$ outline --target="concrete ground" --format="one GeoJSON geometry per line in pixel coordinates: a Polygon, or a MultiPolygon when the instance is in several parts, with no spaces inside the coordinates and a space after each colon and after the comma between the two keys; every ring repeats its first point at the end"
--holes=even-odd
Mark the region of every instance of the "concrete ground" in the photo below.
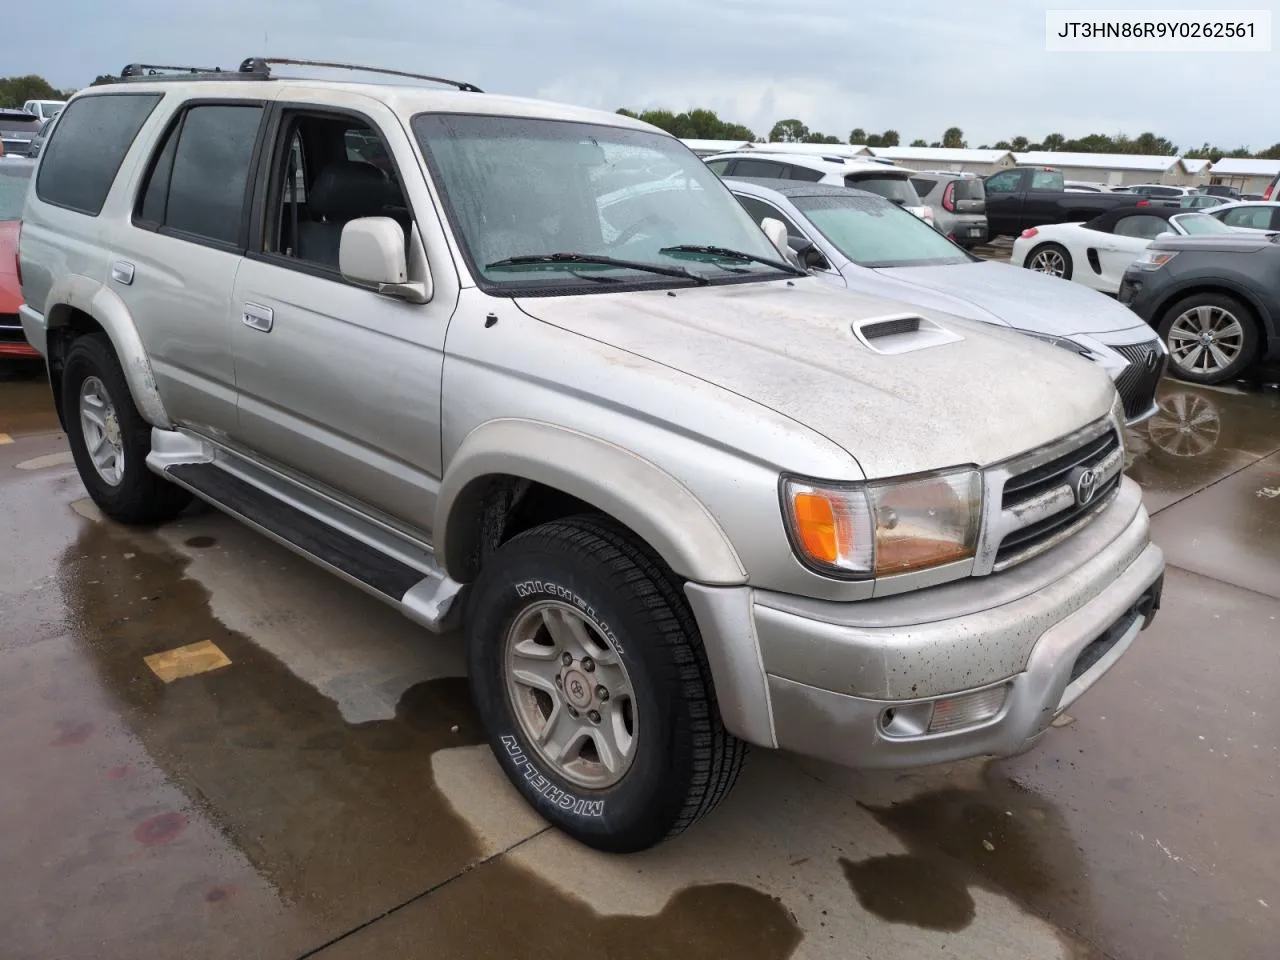
{"type": "Polygon", "coordinates": [[[1036,751],[1015,760],[873,776],[758,751],[729,801],[683,837],[640,856],[610,857],[583,849],[545,826],[510,789],[482,742],[463,676],[460,639],[430,637],[376,602],[220,515],[200,508],[159,531],[126,530],[103,520],[86,499],[38,377],[0,382],[0,826],[0,958],[32,958],[433,958],[896,958],[1202,960],[1275,957],[1280,937],[1280,700],[1280,395],[1269,389],[1206,390],[1167,382],[1160,416],[1132,433],[1132,475],[1143,483],[1170,566],[1162,614],[1106,679],[1082,698],[1036,751]]]}

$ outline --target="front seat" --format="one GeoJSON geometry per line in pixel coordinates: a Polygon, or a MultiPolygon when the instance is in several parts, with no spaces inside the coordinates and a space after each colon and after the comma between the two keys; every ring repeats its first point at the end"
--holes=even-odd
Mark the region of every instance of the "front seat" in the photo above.
{"type": "Polygon", "coordinates": [[[363,217],[386,215],[387,208],[399,203],[398,191],[381,170],[367,162],[344,160],[330,163],[318,175],[306,201],[310,219],[299,224],[298,255],[300,259],[338,268],[341,236],[344,225],[351,220],[363,217]]]}

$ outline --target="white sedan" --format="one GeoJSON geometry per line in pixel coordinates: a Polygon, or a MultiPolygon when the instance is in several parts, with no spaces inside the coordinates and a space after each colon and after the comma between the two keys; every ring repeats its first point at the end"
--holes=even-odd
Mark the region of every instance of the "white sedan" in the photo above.
{"type": "Polygon", "coordinates": [[[1205,212],[1229,226],[1238,229],[1266,231],[1280,231],[1280,202],[1268,201],[1234,201],[1217,206],[1205,212]]]}
{"type": "Polygon", "coordinates": [[[1233,228],[1203,213],[1186,211],[1172,207],[1136,206],[1113,209],[1087,222],[1051,224],[1027,229],[1014,241],[1010,263],[1078,283],[1115,296],[1126,271],[1156,237],[1170,233],[1187,235],[1235,232],[1233,228]]]}

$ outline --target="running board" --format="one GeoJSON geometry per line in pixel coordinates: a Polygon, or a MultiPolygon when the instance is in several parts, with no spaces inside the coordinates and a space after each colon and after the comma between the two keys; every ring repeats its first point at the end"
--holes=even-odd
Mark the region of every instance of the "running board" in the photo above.
{"type": "Polygon", "coordinates": [[[400,610],[405,616],[439,634],[458,627],[462,603],[455,602],[463,586],[448,578],[435,564],[430,550],[409,542],[360,517],[348,509],[187,433],[157,430],[147,465],[155,472],[304,557],[400,610]]]}

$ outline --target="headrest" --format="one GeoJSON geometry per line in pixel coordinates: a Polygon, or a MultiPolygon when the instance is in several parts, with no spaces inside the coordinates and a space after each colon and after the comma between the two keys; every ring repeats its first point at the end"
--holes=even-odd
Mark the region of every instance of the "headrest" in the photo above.
{"type": "Polygon", "coordinates": [[[343,222],[362,217],[383,215],[384,208],[398,202],[398,192],[381,170],[366,162],[344,160],[331,163],[321,171],[311,189],[307,203],[312,214],[332,222],[343,222]]]}

